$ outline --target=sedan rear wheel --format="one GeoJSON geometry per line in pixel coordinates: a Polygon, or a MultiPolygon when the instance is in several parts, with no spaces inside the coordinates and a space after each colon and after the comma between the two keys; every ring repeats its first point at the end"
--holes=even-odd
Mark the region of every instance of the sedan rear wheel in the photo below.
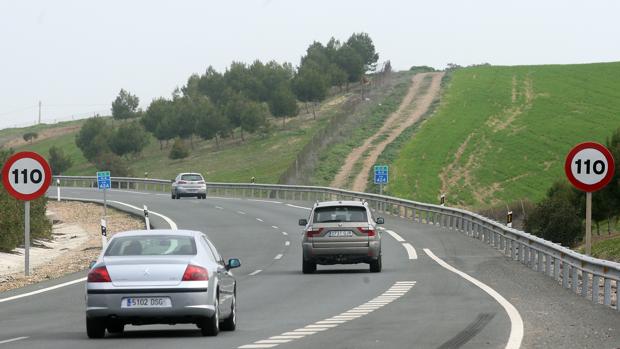
{"type": "Polygon", "coordinates": [[[118,334],[123,333],[125,325],[121,323],[115,322],[107,325],[107,329],[109,333],[114,334],[118,334]]]}
{"type": "Polygon", "coordinates": [[[106,330],[105,324],[102,320],[94,318],[86,318],[86,324],[87,336],[90,338],[103,338],[105,335],[105,328],[106,330]]]}
{"type": "Polygon", "coordinates": [[[171,193],[171,199],[174,199],[172,200],[176,199],[175,194],[173,193],[171,193]]]}
{"type": "Polygon", "coordinates": [[[231,313],[228,318],[226,318],[223,322],[221,326],[221,329],[225,331],[234,331],[236,328],[236,292],[233,294],[231,308],[231,313]]]}
{"type": "Polygon", "coordinates": [[[370,272],[381,272],[382,268],[382,259],[380,255],[377,259],[370,262],[370,272]]]}
{"type": "Polygon", "coordinates": [[[302,270],[303,274],[310,274],[315,272],[317,268],[315,262],[310,260],[311,261],[306,261],[305,259],[303,260],[302,261],[302,270]]]}
{"type": "Polygon", "coordinates": [[[207,318],[203,320],[199,326],[201,329],[201,334],[204,336],[217,336],[219,332],[219,296],[220,295],[216,296],[214,307],[215,307],[215,313],[211,318],[207,318]]]}

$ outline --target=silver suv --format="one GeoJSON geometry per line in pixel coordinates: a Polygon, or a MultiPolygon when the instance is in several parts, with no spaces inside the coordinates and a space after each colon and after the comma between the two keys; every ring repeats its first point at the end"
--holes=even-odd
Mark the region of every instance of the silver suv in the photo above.
{"type": "Polygon", "coordinates": [[[196,197],[200,199],[206,199],[206,184],[203,176],[199,173],[180,173],[172,180],[171,189],[171,199],[178,199],[183,196],[192,196],[196,197]]]}
{"type": "Polygon", "coordinates": [[[327,265],[340,264],[369,263],[371,272],[380,272],[382,268],[381,255],[381,234],[376,228],[376,224],[384,224],[384,219],[380,217],[373,219],[366,202],[354,201],[331,201],[327,202],[317,202],[312,209],[309,219],[299,219],[299,225],[304,226],[302,244],[303,253],[302,270],[304,274],[313,273],[316,269],[317,264],[327,265]]]}

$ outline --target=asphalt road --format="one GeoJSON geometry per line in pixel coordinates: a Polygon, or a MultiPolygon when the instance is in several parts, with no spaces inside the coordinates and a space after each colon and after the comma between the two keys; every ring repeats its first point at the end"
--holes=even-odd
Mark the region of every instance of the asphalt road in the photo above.
{"type": "MultiPolygon", "coordinates": [[[[2,301],[7,298],[84,277],[83,273],[0,294],[0,348],[181,348],[201,346],[211,348],[257,348],[273,346],[284,348],[503,348],[521,342],[521,348],[620,348],[620,312],[590,302],[562,288],[551,279],[506,258],[486,244],[453,231],[388,216],[383,231],[383,272],[369,274],[367,265],[320,266],[316,275],[301,274],[300,228],[296,225],[298,218],[307,218],[309,203],[276,202],[210,197],[206,200],[187,198],[176,201],[161,193],[137,193],[110,191],[107,198],[139,207],[146,203],[150,210],[170,218],[179,228],[206,231],[225,258],[239,257],[243,266],[235,271],[238,282],[238,326],[236,332],[222,332],[216,337],[202,337],[193,325],[128,327],[123,335],[92,341],[86,337],[84,319],[84,283],[80,282],[31,296],[2,301]]],[[[101,199],[101,193],[88,189],[63,189],[62,196],[101,199]]],[[[153,223],[158,227],[168,227],[166,220],[152,214],[153,223]]],[[[55,188],[49,194],[55,197],[55,188]]]]}

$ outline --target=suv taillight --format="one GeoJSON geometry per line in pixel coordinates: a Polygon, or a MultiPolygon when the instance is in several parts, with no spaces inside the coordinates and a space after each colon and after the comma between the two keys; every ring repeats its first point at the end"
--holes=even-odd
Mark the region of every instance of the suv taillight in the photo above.
{"type": "Polygon", "coordinates": [[[111,282],[111,279],[107,270],[106,266],[102,266],[93,269],[89,272],[87,278],[87,282],[111,282]]]}
{"type": "Polygon", "coordinates": [[[315,236],[321,235],[320,234],[323,230],[323,228],[319,228],[315,229],[313,228],[311,228],[306,231],[306,237],[311,238],[315,236]]]}
{"type": "Polygon", "coordinates": [[[207,281],[208,279],[208,272],[206,268],[201,267],[189,264],[186,269],[183,276],[182,281],[207,281]]]}
{"type": "Polygon", "coordinates": [[[361,232],[361,233],[366,234],[370,237],[374,236],[376,235],[375,230],[371,229],[366,229],[358,227],[357,229],[361,232]]]}

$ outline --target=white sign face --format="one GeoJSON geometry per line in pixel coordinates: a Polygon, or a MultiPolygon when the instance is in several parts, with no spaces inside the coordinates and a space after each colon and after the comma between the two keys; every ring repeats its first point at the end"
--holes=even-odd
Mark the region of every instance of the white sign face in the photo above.
{"type": "Polygon", "coordinates": [[[607,159],[603,153],[596,149],[592,148],[585,148],[576,153],[571,162],[571,171],[575,179],[584,184],[591,185],[601,182],[606,176],[609,170],[609,165],[607,159]]]}
{"type": "Polygon", "coordinates": [[[10,167],[8,171],[8,180],[12,188],[17,192],[24,195],[29,195],[34,193],[41,189],[44,184],[46,175],[45,170],[39,162],[31,158],[23,158],[14,162],[10,167]]]}

